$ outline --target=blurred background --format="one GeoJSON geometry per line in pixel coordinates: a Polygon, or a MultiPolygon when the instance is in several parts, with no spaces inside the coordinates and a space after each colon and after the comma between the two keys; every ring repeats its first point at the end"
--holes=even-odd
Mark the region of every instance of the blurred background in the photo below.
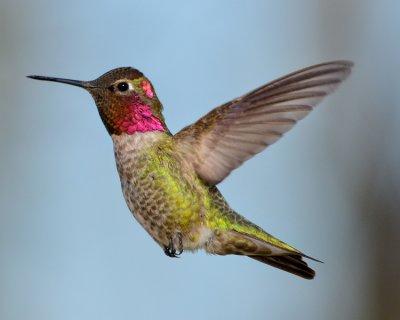
{"type": "Polygon", "coordinates": [[[0,320],[51,319],[319,319],[400,319],[400,125],[400,41],[400,2],[363,0],[257,1],[40,1],[0,0],[0,320]],[[309,65],[335,59],[349,59],[355,62],[354,72],[340,89],[275,145],[246,163],[220,185],[223,193],[234,208],[270,232],[325,263],[310,263],[317,273],[316,280],[307,281],[242,257],[212,257],[203,253],[182,255],[182,259],[168,259],[131,216],[123,199],[115,166],[111,141],[103,127],[91,98],[85,91],[72,87],[29,80],[24,76],[32,73],[80,79],[92,79],[114,67],[131,65],[143,71],[152,81],[165,108],[166,119],[173,133],[192,122],[212,108],[275,78],[309,65]]]}

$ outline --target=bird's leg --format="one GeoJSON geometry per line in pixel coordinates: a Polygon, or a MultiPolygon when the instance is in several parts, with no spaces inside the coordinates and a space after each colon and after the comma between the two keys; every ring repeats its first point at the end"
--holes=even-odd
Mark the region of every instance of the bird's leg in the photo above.
{"type": "Polygon", "coordinates": [[[177,233],[177,234],[170,238],[169,243],[167,246],[164,246],[164,253],[169,257],[176,258],[183,252],[182,235],[181,233],[177,233]]]}
{"type": "Polygon", "coordinates": [[[174,246],[177,250],[176,255],[178,256],[182,254],[183,250],[183,244],[182,235],[181,233],[177,233],[174,240],[175,240],[174,242],[175,244],[174,246]],[[175,243],[176,242],[177,240],[177,243],[175,243]]]}

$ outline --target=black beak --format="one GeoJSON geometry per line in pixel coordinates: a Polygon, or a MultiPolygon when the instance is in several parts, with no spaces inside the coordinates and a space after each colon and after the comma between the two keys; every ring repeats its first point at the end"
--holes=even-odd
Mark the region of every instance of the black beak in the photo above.
{"type": "Polygon", "coordinates": [[[75,80],[67,79],[52,77],[43,76],[33,75],[26,76],[32,79],[39,80],[55,82],[67,84],[79,87],[86,89],[95,88],[90,82],[84,81],[75,80]]]}

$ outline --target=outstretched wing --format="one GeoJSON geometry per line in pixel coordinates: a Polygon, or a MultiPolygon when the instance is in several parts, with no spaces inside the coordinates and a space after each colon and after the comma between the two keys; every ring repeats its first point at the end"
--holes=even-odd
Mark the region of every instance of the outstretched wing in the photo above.
{"type": "Polygon", "coordinates": [[[217,184],[245,161],[279,139],[282,135],[293,127],[298,121],[306,116],[325,96],[334,91],[341,82],[349,75],[352,65],[350,61],[335,61],[309,67],[280,78],[256,89],[213,110],[193,124],[183,129],[174,136],[180,149],[188,160],[192,162],[198,175],[210,184],[217,184]]]}

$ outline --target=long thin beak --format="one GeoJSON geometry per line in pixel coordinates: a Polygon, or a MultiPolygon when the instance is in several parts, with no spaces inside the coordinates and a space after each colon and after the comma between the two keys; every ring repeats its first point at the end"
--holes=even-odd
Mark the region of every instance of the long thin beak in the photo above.
{"type": "Polygon", "coordinates": [[[55,82],[67,84],[79,87],[86,89],[95,88],[90,82],[84,81],[75,80],[60,78],[43,76],[35,75],[30,75],[26,77],[37,80],[39,80],[55,82]]]}

